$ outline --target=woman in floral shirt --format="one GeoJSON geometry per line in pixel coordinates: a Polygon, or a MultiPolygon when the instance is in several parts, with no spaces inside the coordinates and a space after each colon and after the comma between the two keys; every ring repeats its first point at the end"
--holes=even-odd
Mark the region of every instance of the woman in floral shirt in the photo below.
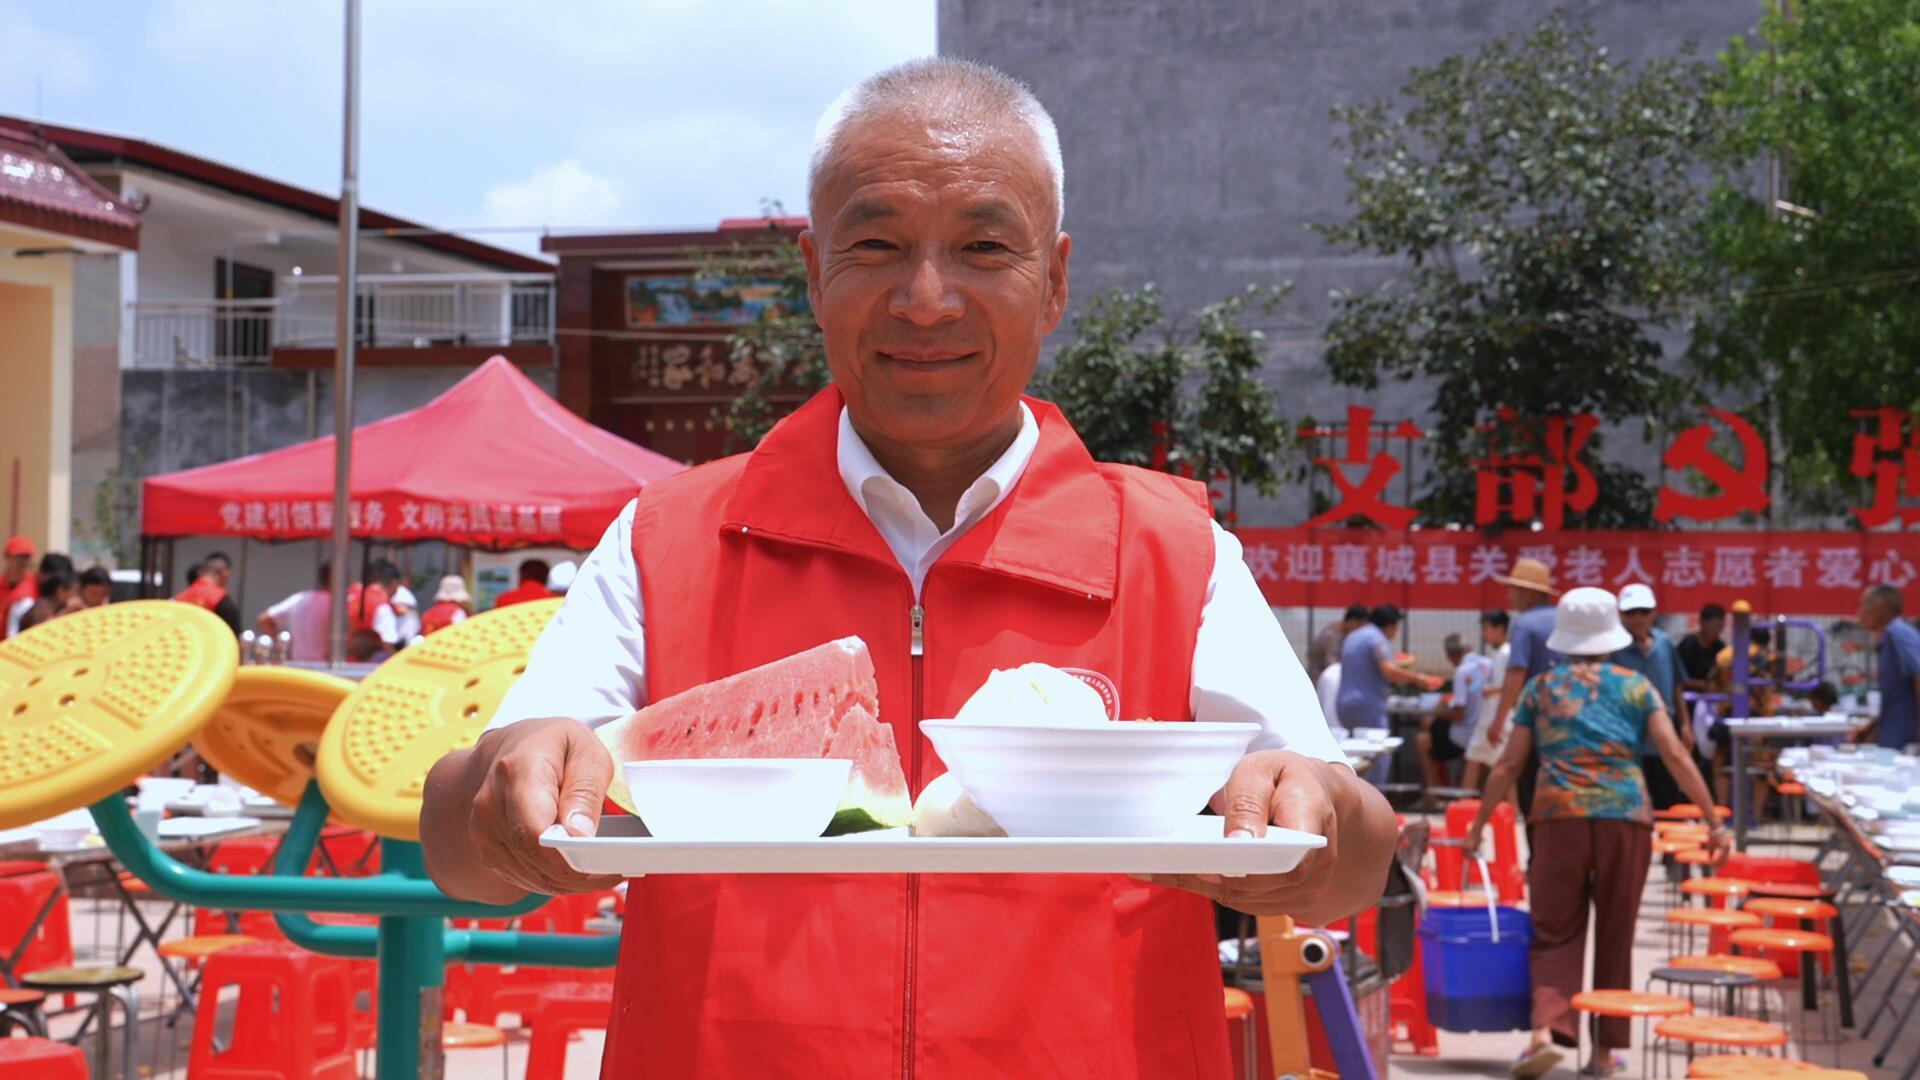
{"type": "MultiPolygon", "coordinates": [[[[1568,659],[1528,681],[1512,714],[1513,732],[1482,796],[1481,808],[1466,838],[1469,850],[1477,849],[1490,812],[1505,795],[1536,746],[1540,756],[1532,813],[1529,879],[1534,936],[1529,952],[1533,986],[1533,1036],[1513,1068],[1516,1077],[1541,1077],[1562,1058],[1553,1045],[1578,1046],[1578,1020],[1569,1003],[1581,987],[1590,904],[1594,929],[1594,987],[1601,989],[1631,989],[1634,928],[1651,858],[1652,809],[1640,763],[1643,744],[1650,742],[1695,805],[1713,805],[1707,786],[1677,734],[1658,694],[1643,675],[1609,662],[1608,656],[1632,640],[1620,622],[1614,595],[1599,588],[1577,588],[1560,598],[1549,648],[1568,659]]],[[[1629,1020],[1601,1017],[1589,1074],[1609,1076],[1627,1067],[1623,1051],[1630,1043],[1629,1020]]],[[[1726,853],[1731,833],[1716,829],[1711,842],[1716,861],[1726,853]]]]}

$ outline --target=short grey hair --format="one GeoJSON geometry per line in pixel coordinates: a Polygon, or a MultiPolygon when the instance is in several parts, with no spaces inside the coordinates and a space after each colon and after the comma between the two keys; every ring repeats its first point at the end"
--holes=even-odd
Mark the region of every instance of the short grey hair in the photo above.
{"type": "Polygon", "coordinates": [[[1903,612],[1903,598],[1900,590],[1889,584],[1881,583],[1869,587],[1866,591],[1866,599],[1885,606],[1890,614],[1897,616],[1903,612]]]}
{"type": "Polygon", "coordinates": [[[1450,657],[1462,656],[1469,651],[1462,636],[1458,633],[1450,633],[1444,639],[1443,646],[1445,653],[1450,657]]]}
{"type": "Polygon", "coordinates": [[[1026,84],[988,65],[955,57],[928,57],[904,63],[871,76],[838,95],[816,123],[808,174],[809,216],[817,202],[822,174],[838,146],[841,135],[851,123],[872,116],[904,111],[927,110],[950,111],[1009,120],[1027,127],[1036,138],[1051,179],[1055,203],[1057,232],[1064,218],[1064,167],[1057,130],[1051,117],[1026,84]]]}

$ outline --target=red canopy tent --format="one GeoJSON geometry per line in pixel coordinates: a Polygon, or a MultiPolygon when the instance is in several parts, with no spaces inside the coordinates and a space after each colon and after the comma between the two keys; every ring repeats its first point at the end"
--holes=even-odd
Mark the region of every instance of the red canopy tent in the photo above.
{"type": "MultiPolygon", "coordinates": [[[[600,429],[563,408],[503,357],[495,356],[441,395],[420,408],[357,427],[353,438],[350,532],[354,537],[402,542],[436,540],[491,550],[550,545],[591,549],[626,502],[647,484],[682,470],[685,465],[600,429]]],[[[332,534],[334,439],[329,436],[267,453],[149,478],[143,483],[142,530],[147,537],[233,536],[272,541],[324,538],[332,534]]]]}

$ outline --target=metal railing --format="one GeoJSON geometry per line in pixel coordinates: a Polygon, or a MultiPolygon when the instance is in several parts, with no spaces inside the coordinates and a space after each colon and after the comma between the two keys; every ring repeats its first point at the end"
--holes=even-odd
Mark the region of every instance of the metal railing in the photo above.
{"type": "MultiPolygon", "coordinates": [[[[359,345],[375,347],[426,347],[436,345],[503,345],[554,341],[554,281],[550,274],[497,274],[479,275],[399,274],[363,276],[358,280],[355,325],[359,345]]],[[[285,279],[275,343],[287,347],[331,347],[335,341],[336,277],[308,276],[285,279]]]]}
{"type": "Polygon", "coordinates": [[[272,350],[277,300],[266,300],[138,302],[132,305],[134,367],[207,368],[266,362],[272,350]]]}
{"type": "MultiPolygon", "coordinates": [[[[364,276],[358,280],[355,326],[358,343],[364,347],[425,348],[444,345],[500,346],[554,342],[555,290],[551,274],[398,274],[364,276]]],[[[282,278],[280,296],[272,299],[137,302],[129,305],[133,326],[133,367],[209,368],[266,363],[275,348],[331,348],[335,343],[335,300],[338,280],[330,275],[282,278]]]]}

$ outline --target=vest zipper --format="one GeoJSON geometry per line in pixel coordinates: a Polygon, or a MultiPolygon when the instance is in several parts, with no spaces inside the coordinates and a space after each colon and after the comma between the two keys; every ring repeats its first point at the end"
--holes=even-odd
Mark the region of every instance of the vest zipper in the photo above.
{"type": "MultiPolygon", "coordinates": [[[[905,977],[903,983],[903,1080],[911,1080],[914,1075],[914,1003],[918,945],[918,907],[920,876],[908,875],[907,889],[905,977]]],[[[913,720],[911,727],[909,759],[909,789],[919,791],[921,760],[919,724],[924,717],[923,665],[925,608],[917,600],[910,607],[911,639],[910,654],[913,720]]]]}

